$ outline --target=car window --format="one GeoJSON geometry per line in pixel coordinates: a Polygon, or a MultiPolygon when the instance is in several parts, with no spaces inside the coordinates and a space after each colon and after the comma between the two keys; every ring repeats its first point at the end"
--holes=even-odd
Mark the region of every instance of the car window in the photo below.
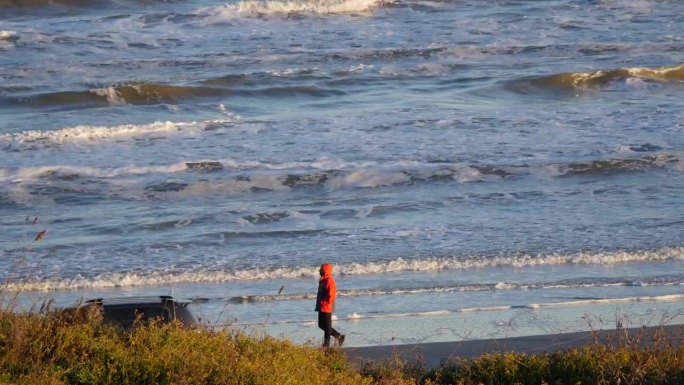
{"type": "Polygon", "coordinates": [[[106,321],[118,324],[124,327],[131,327],[139,314],[144,322],[154,318],[159,318],[168,323],[171,319],[171,314],[166,310],[159,307],[132,308],[132,307],[105,307],[103,316],[106,321]]]}

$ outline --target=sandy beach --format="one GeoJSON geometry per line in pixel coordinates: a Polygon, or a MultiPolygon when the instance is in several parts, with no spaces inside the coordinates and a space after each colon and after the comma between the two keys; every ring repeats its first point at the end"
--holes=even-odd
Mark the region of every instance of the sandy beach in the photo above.
{"type": "MultiPolygon", "coordinates": [[[[531,354],[550,352],[589,345],[596,341],[615,344],[627,341],[635,341],[637,336],[642,345],[647,346],[656,338],[660,336],[660,327],[647,327],[645,328],[633,328],[618,330],[604,330],[530,336],[495,339],[472,340],[462,341],[396,345],[350,348],[343,349],[351,359],[360,364],[369,361],[387,360],[397,356],[402,360],[408,361],[423,360],[426,367],[434,367],[452,358],[461,357],[476,357],[486,353],[517,352],[531,354]]],[[[673,345],[678,346],[684,342],[684,325],[668,325],[662,327],[662,337],[673,345]]]]}

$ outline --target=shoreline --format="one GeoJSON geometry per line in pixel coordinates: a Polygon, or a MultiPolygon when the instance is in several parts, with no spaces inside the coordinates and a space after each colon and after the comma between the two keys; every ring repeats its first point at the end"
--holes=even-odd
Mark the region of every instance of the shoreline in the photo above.
{"type": "Polygon", "coordinates": [[[658,326],[640,327],[621,329],[603,330],[503,338],[446,342],[435,342],[420,344],[410,344],[341,348],[350,360],[360,365],[369,362],[382,362],[397,358],[403,361],[422,361],[426,367],[436,367],[452,358],[474,358],[486,353],[496,353],[513,352],[531,354],[547,352],[553,352],[590,345],[597,341],[617,344],[627,338],[633,339],[638,336],[641,345],[648,346],[656,335],[656,332],[662,329],[662,335],[667,341],[681,345],[684,341],[684,324],[658,326]]]}

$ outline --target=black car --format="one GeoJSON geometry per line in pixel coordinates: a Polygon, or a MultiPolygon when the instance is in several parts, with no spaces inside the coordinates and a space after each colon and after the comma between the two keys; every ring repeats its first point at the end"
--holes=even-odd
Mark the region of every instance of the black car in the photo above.
{"type": "Polygon", "coordinates": [[[199,325],[199,321],[188,307],[191,301],[183,301],[177,300],[170,296],[155,296],[153,297],[130,297],[95,299],[89,300],[80,306],[73,309],[82,314],[86,314],[95,311],[104,322],[112,323],[120,326],[124,328],[130,328],[137,320],[145,322],[156,319],[163,323],[169,323],[177,320],[185,326],[194,326],[199,325]]]}

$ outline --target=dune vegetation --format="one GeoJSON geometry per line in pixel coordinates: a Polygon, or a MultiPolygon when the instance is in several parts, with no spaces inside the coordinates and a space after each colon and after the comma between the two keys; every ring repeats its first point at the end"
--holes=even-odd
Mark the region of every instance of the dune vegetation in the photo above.
{"type": "Polygon", "coordinates": [[[420,361],[410,362],[395,361],[359,364],[351,361],[341,351],[294,344],[288,341],[208,329],[183,327],[179,324],[141,323],[130,330],[123,330],[89,317],[76,318],[64,312],[49,310],[32,314],[3,310],[0,314],[0,384],[110,384],[114,385],[169,384],[232,384],[239,385],[274,384],[513,384],[684,384],[684,346],[657,338],[644,345],[635,340],[624,341],[618,346],[599,343],[585,348],[535,355],[513,353],[486,355],[473,359],[456,359],[437,368],[425,368],[420,361]]]}

